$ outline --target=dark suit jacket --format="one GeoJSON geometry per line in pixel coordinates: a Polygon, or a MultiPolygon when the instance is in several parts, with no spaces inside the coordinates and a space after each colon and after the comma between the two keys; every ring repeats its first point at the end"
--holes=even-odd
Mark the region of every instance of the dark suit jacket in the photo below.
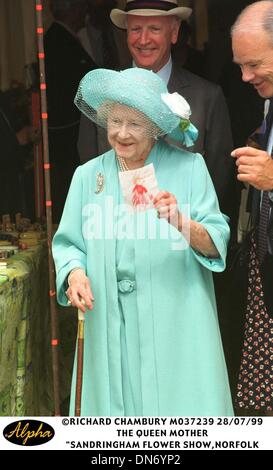
{"type": "MultiPolygon", "coordinates": [[[[253,187],[250,187],[249,194],[248,202],[248,206],[251,207],[251,214],[253,225],[257,226],[259,222],[260,208],[261,196],[261,192],[253,187]]],[[[273,125],[273,99],[271,100],[266,120],[266,129],[264,134],[258,134],[257,139],[258,137],[258,142],[260,149],[267,150],[268,141],[272,125],[273,125]]]]}
{"type": "Polygon", "coordinates": [[[230,216],[235,224],[238,214],[239,204],[239,200],[236,196],[236,186],[235,165],[233,160],[230,155],[233,145],[230,122],[227,106],[221,88],[217,85],[197,76],[186,70],[177,63],[173,63],[172,73],[168,85],[169,92],[177,92],[183,96],[189,103],[192,111],[191,118],[192,123],[196,126],[199,132],[199,136],[194,146],[189,149],[190,151],[202,153],[213,181],[222,211],[230,216]]]}
{"type": "MultiPolygon", "coordinates": [[[[271,210],[271,214],[268,225],[268,244],[271,250],[271,254],[268,252],[261,267],[261,272],[265,303],[266,303],[268,312],[272,318],[273,316],[273,292],[272,288],[273,270],[273,204],[271,210]]],[[[250,193],[251,203],[251,214],[254,227],[258,229],[259,223],[260,210],[261,196],[262,192],[252,187],[250,193]]],[[[259,142],[262,149],[266,150],[267,148],[270,131],[273,124],[273,100],[272,98],[266,120],[266,129],[265,134],[261,134],[260,137],[259,142]]]]}
{"type": "Polygon", "coordinates": [[[80,112],[74,104],[74,98],[80,81],[87,72],[97,67],[96,65],[81,45],[80,41],[63,26],[57,22],[53,22],[45,35],[44,41],[47,90],[48,109],[49,119],[49,127],[54,127],[70,125],[80,120],[80,112]]]}
{"type": "Polygon", "coordinates": [[[73,173],[80,162],[77,146],[77,142],[79,130],[80,112],[74,104],[74,100],[79,83],[85,74],[96,67],[96,65],[83,48],[79,40],[62,25],[57,22],[53,22],[44,37],[47,92],[48,118],[49,152],[50,160],[52,164],[51,176],[53,209],[53,217],[54,223],[59,221],[73,173]]]}

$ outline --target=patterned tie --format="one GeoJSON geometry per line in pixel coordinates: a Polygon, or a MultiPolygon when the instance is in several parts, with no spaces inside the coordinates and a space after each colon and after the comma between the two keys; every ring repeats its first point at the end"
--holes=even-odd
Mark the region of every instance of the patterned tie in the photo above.
{"type": "Polygon", "coordinates": [[[261,265],[263,261],[266,254],[268,250],[268,244],[267,246],[268,240],[268,225],[270,209],[270,202],[268,194],[268,191],[264,191],[263,194],[261,207],[259,220],[258,231],[258,255],[261,265]]]}

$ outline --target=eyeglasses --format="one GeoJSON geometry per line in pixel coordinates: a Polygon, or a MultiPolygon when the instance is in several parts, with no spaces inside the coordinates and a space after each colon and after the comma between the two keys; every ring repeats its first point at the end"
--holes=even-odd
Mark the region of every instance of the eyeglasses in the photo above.
{"type": "Polygon", "coordinates": [[[122,119],[117,117],[109,117],[108,120],[108,128],[111,128],[119,130],[124,129],[126,133],[135,134],[143,134],[148,130],[147,126],[145,126],[138,122],[133,120],[122,119]]]}

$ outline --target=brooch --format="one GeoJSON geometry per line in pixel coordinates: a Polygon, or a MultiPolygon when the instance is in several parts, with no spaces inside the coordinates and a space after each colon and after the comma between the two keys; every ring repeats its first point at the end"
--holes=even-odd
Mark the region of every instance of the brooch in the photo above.
{"type": "Polygon", "coordinates": [[[96,187],[95,194],[98,194],[102,192],[104,188],[104,177],[100,172],[98,175],[97,173],[96,182],[96,187]]]}

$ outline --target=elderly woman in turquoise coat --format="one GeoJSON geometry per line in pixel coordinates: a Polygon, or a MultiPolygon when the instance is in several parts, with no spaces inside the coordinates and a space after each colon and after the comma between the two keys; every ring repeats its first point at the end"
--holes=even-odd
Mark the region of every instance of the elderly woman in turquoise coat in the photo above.
{"type": "MultiPolygon", "coordinates": [[[[163,81],[154,72],[133,68],[121,72],[99,69],[90,72],[82,79],[74,102],[84,114],[98,124],[107,128],[111,150],[79,167],[74,174],[59,227],[53,241],[53,253],[56,267],[58,300],[61,305],[71,304],[85,312],[85,336],[81,414],[92,416],[205,416],[232,415],[233,410],[217,315],[212,273],[224,270],[229,233],[227,219],[220,211],[215,191],[202,156],[169,144],[164,139],[165,135],[190,147],[197,136],[197,130],[189,120],[190,107],[178,93],[169,94],[163,81]],[[152,167],[152,185],[154,192],[136,179],[131,206],[125,204],[126,192],[120,182],[136,172],[149,172],[152,167]],[[134,207],[135,200],[142,201],[141,208],[134,207]]],[[[75,370],[74,366],[71,394],[71,415],[75,398],[75,370]]]]}

